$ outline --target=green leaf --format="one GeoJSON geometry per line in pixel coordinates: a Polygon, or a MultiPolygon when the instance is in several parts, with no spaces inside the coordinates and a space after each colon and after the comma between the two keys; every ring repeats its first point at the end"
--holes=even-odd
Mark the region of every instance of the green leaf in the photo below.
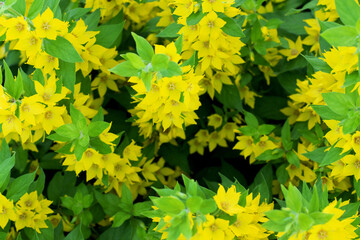
{"type": "Polygon", "coordinates": [[[106,214],[110,216],[114,216],[117,212],[121,210],[119,206],[120,202],[120,198],[118,196],[111,193],[103,194],[97,191],[95,191],[95,197],[97,201],[101,206],[106,214]]]}
{"type": "Polygon", "coordinates": [[[192,213],[195,213],[199,211],[203,202],[203,199],[201,197],[197,196],[193,196],[189,198],[188,198],[186,202],[187,207],[189,208],[192,213]]]}
{"type": "MultiPolygon", "coordinates": [[[[33,80],[29,78],[29,77],[20,67],[20,72],[23,82],[24,95],[28,97],[33,95],[37,93],[36,92],[34,82],[33,80]]],[[[1,72],[1,67],[0,70],[1,72]]]]}
{"type": "Polygon", "coordinates": [[[181,54],[183,45],[183,35],[180,36],[180,38],[179,36],[175,42],[175,46],[177,50],[177,53],[180,54],[181,54]]]}
{"type": "Polygon", "coordinates": [[[343,134],[347,134],[352,133],[356,131],[360,124],[360,117],[359,112],[354,112],[356,113],[351,116],[349,116],[341,122],[339,124],[343,126],[343,134]]]}
{"type": "Polygon", "coordinates": [[[313,68],[315,72],[318,71],[327,72],[325,73],[330,73],[332,69],[329,66],[323,59],[313,56],[308,56],[300,54],[310,63],[310,64],[313,68]]]}
{"type": "Polygon", "coordinates": [[[136,45],[136,50],[142,59],[148,62],[150,62],[154,54],[154,51],[152,47],[148,41],[144,38],[132,32],[133,33],[131,33],[135,41],[136,45]]]}
{"type": "Polygon", "coordinates": [[[288,151],[292,149],[293,144],[291,140],[291,135],[289,121],[288,119],[284,124],[281,130],[281,136],[282,144],[285,150],[288,151]]]}
{"type": "Polygon", "coordinates": [[[11,174],[11,169],[14,167],[15,163],[15,155],[12,156],[7,158],[0,158],[0,170],[1,168],[0,175],[0,189],[1,189],[5,188],[7,184],[11,174]]]}
{"type": "Polygon", "coordinates": [[[356,202],[354,203],[349,203],[341,207],[340,208],[340,209],[345,210],[345,211],[341,217],[340,220],[352,217],[358,213],[359,205],[360,207],[360,202],[356,202]]]}
{"type": "Polygon", "coordinates": [[[344,119],[345,117],[345,115],[340,115],[332,111],[328,106],[322,105],[311,105],[311,108],[324,120],[336,120],[340,121],[344,119]]]}
{"type": "Polygon", "coordinates": [[[145,65],[141,58],[136,54],[134,53],[129,53],[121,55],[123,58],[130,62],[133,67],[139,70],[140,69],[146,68],[145,67],[145,65]]]}
{"type": "Polygon", "coordinates": [[[271,133],[275,128],[275,127],[276,126],[267,124],[263,124],[259,126],[258,130],[259,134],[263,135],[267,135],[271,133]]]}
{"type": "Polygon", "coordinates": [[[293,150],[292,151],[288,151],[286,154],[286,158],[289,163],[295,165],[298,169],[300,166],[300,160],[299,158],[293,150]]]}
{"type": "Polygon", "coordinates": [[[79,137],[80,135],[80,131],[77,129],[76,125],[72,123],[73,124],[66,124],[59,127],[54,131],[61,136],[71,139],[74,139],[79,137]]]}
{"type": "Polygon", "coordinates": [[[164,54],[155,54],[152,58],[151,63],[154,71],[161,71],[167,69],[169,64],[170,58],[170,57],[164,54]]]}
{"type": "Polygon", "coordinates": [[[345,115],[348,113],[349,109],[355,108],[355,103],[353,102],[351,97],[343,93],[334,92],[331,92],[327,93],[323,93],[322,95],[324,100],[330,109],[334,112],[339,115],[345,115]]]}
{"type": "Polygon", "coordinates": [[[15,83],[14,81],[13,96],[15,99],[19,99],[22,94],[23,90],[23,83],[22,76],[20,72],[20,70],[18,70],[18,74],[15,83]]]}
{"type": "Polygon", "coordinates": [[[4,59],[3,64],[5,71],[5,81],[4,86],[6,90],[10,95],[14,97],[14,90],[15,80],[11,71],[9,67],[5,61],[4,59]]]}
{"type": "Polygon", "coordinates": [[[89,145],[100,153],[103,154],[108,154],[112,152],[111,146],[103,142],[98,138],[91,137],[89,145]]]}
{"type": "Polygon", "coordinates": [[[45,183],[45,174],[43,170],[43,169],[40,168],[40,173],[37,179],[37,180],[32,183],[31,184],[29,187],[28,191],[30,192],[37,191],[37,193],[42,193],[44,189],[45,183]]]}
{"type": "Polygon", "coordinates": [[[91,11],[91,8],[75,8],[66,12],[64,17],[63,21],[69,21],[75,19],[77,19],[83,16],[87,13],[91,11]]]}
{"type": "Polygon", "coordinates": [[[239,92],[236,86],[234,85],[223,85],[221,92],[221,94],[215,93],[215,96],[219,102],[220,101],[224,106],[225,107],[235,109],[242,113],[243,109],[242,103],[239,92]]]}
{"type": "Polygon", "coordinates": [[[74,63],[79,62],[83,62],[82,58],[72,45],[68,40],[60,36],[58,36],[55,40],[43,39],[43,45],[46,53],[47,53],[52,56],[60,59],[66,62],[74,63]]]}
{"type": "Polygon", "coordinates": [[[152,200],[155,206],[159,208],[159,209],[163,211],[167,214],[171,216],[174,216],[180,213],[185,207],[184,203],[178,199],[172,196],[168,196],[170,197],[163,197],[155,199],[152,200]]]}
{"type": "Polygon", "coordinates": [[[284,151],[280,148],[276,148],[278,149],[270,149],[265,151],[255,158],[258,160],[265,161],[266,161],[278,159],[282,157],[284,153],[284,151]]]}
{"type": "Polygon", "coordinates": [[[169,60],[167,69],[162,70],[159,72],[163,75],[161,76],[168,77],[178,76],[182,75],[182,71],[179,65],[176,63],[172,61],[170,61],[169,60]]]}
{"type": "Polygon", "coordinates": [[[81,224],[79,225],[68,234],[64,239],[65,240],[82,240],[84,239],[81,229],[82,224],[81,226],[81,224]]]}
{"type": "Polygon", "coordinates": [[[360,6],[354,1],[356,0],[335,0],[336,10],[339,15],[342,22],[346,25],[350,25],[355,26],[360,16],[360,6]]]}
{"type": "Polygon", "coordinates": [[[305,231],[309,230],[314,223],[314,219],[308,215],[303,213],[300,213],[298,218],[298,222],[299,224],[300,230],[305,231]]]}
{"type": "Polygon", "coordinates": [[[124,25],[124,21],[118,24],[112,24],[100,25],[96,30],[101,32],[96,35],[96,44],[98,44],[107,48],[111,48],[115,46],[116,46],[117,39],[121,37],[124,25]]]}
{"type": "Polygon", "coordinates": [[[120,211],[118,212],[113,216],[114,218],[112,227],[120,227],[125,221],[131,217],[131,214],[130,214],[126,212],[120,211]]]}
{"type": "Polygon", "coordinates": [[[173,23],[169,25],[158,34],[157,33],[157,37],[166,38],[175,38],[179,36],[178,32],[183,26],[183,25],[175,23],[173,23]]]}
{"type": "Polygon", "coordinates": [[[33,173],[31,173],[25,174],[17,178],[9,185],[6,196],[9,199],[16,201],[23,195],[26,193],[30,185],[34,180],[36,172],[35,170],[33,173]]]}
{"type": "MultiPolygon", "coordinates": [[[[72,121],[72,122],[80,131],[84,131],[87,126],[87,121],[84,115],[71,104],[70,105],[70,113],[72,121]]],[[[85,134],[87,134],[87,132],[82,133],[85,134]]]]}
{"type": "Polygon", "coordinates": [[[199,211],[203,214],[205,215],[208,214],[215,212],[218,208],[217,207],[216,201],[215,203],[214,199],[210,198],[211,199],[207,199],[203,200],[203,201],[201,205],[199,211]]]}
{"type": "Polygon", "coordinates": [[[28,17],[31,21],[34,18],[40,13],[45,1],[46,0],[34,0],[31,5],[27,14],[27,19],[28,17]]]}
{"type": "Polygon", "coordinates": [[[59,63],[59,67],[58,74],[60,75],[60,79],[62,80],[63,85],[67,88],[73,93],[74,93],[74,89],[76,80],[76,74],[75,63],[67,62],[60,60],[59,63]]]}
{"type": "MultiPolygon", "coordinates": [[[[302,201],[301,201],[303,198],[299,190],[294,186],[290,184],[287,194],[286,198],[285,196],[286,206],[289,208],[298,213],[299,213],[302,208],[302,201]]],[[[282,188],[283,190],[283,185],[282,188]]]]}
{"type": "Polygon", "coordinates": [[[151,87],[152,77],[153,79],[153,73],[151,72],[147,72],[143,71],[141,74],[141,79],[143,82],[147,91],[150,91],[151,87]]]}
{"type": "Polygon", "coordinates": [[[356,46],[358,34],[355,27],[349,26],[341,26],[339,27],[331,28],[322,33],[321,36],[329,43],[333,46],[335,47],[342,46],[356,46]]]}
{"type": "Polygon", "coordinates": [[[114,73],[120,76],[126,77],[137,76],[138,76],[139,72],[139,70],[134,67],[129,61],[125,61],[125,62],[120,63],[114,67],[110,69],[109,70],[109,71],[114,73]]]}
{"type": "Polygon", "coordinates": [[[94,121],[96,122],[91,122],[88,127],[88,133],[90,137],[95,137],[100,135],[104,130],[108,128],[110,124],[106,122],[100,121],[94,121]]]}
{"type": "Polygon", "coordinates": [[[259,123],[258,122],[257,118],[252,113],[245,111],[244,113],[245,117],[245,121],[247,125],[254,128],[258,128],[259,123]]]}
{"type": "Polygon", "coordinates": [[[289,221],[289,217],[291,219],[290,215],[288,214],[291,212],[287,211],[274,209],[275,210],[266,211],[265,214],[270,220],[275,222],[279,224],[283,224],[289,221]]]}
{"type": "Polygon", "coordinates": [[[227,23],[221,28],[223,32],[231,36],[236,37],[245,37],[245,35],[242,31],[241,26],[232,18],[228,17],[224,15],[224,16],[220,17],[227,23]]]}
{"type": "Polygon", "coordinates": [[[340,148],[332,146],[329,151],[327,151],[319,166],[320,167],[326,166],[331,164],[332,163],[337,161],[344,157],[349,152],[346,152],[342,154],[340,153],[344,150],[341,148],[340,148]]]}
{"type": "Polygon", "coordinates": [[[312,212],[314,213],[310,213],[310,216],[315,220],[314,223],[315,224],[324,224],[328,222],[333,216],[333,214],[324,213],[320,212],[312,212]]]}
{"type": "Polygon", "coordinates": [[[202,11],[198,11],[195,13],[194,11],[188,18],[187,16],[186,21],[187,25],[195,25],[201,21],[201,20],[205,15],[202,11]]]}

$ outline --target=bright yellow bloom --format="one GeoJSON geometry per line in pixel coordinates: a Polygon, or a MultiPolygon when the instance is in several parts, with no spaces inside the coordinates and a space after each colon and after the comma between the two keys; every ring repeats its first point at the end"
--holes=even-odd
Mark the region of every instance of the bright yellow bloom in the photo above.
{"type": "Polygon", "coordinates": [[[4,229],[7,224],[9,220],[15,221],[17,216],[15,214],[13,202],[9,200],[4,196],[0,193],[0,227],[4,229]]]}
{"type": "Polygon", "coordinates": [[[358,63],[357,48],[355,47],[338,47],[338,49],[337,49],[333,47],[330,51],[323,53],[324,59],[325,62],[332,68],[332,72],[338,72],[345,71],[350,74],[352,72],[357,69],[358,69],[358,63]]]}
{"type": "Polygon", "coordinates": [[[6,20],[6,24],[3,25],[6,26],[7,29],[6,34],[6,40],[8,41],[16,39],[21,39],[26,38],[28,30],[28,25],[24,18],[25,17],[20,16],[16,18],[11,18],[6,20]]]}
{"type": "Polygon", "coordinates": [[[37,102],[38,97],[35,95],[29,97],[25,97],[21,100],[20,111],[20,120],[30,125],[36,125],[36,122],[35,117],[40,114],[44,112],[44,105],[41,105],[43,104],[37,102]]]}
{"type": "Polygon", "coordinates": [[[211,126],[215,128],[215,129],[221,126],[222,124],[222,120],[223,120],[221,116],[218,114],[213,114],[210,116],[208,116],[208,126],[211,126]]]}
{"type": "Polygon", "coordinates": [[[225,5],[223,1],[219,0],[204,0],[202,3],[202,9],[204,13],[213,11],[220,12],[224,12],[224,5],[225,5]]]}
{"type": "Polygon", "coordinates": [[[218,145],[222,147],[226,147],[228,146],[226,140],[221,136],[220,132],[214,131],[209,135],[209,151],[212,152],[216,147],[218,145]]]}
{"type": "Polygon", "coordinates": [[[46,38],[50,39],[55,40],[58,35],[64,35],[68,31],[67,27],[67,23],[55,18],[50,8],[47,8],[40,16],[40,14],[35,18],[32,20],[38,37],[42,38],[46,38]]]}
{"type": "Polygon", "coordinates": [[[320,25],[317,19],[305,19],[307,20],[303,20],[311,27],[304,26],[305,30],[308,34],[308,36],[304,39],[303,40],[303,44],[311,46],[310,52],[314,52],[316,56],[317,55],[320,53],[320,45],[319,41],[320,33],[320,25]]]}
{"type": "Polygon", "coordinates": [[[286,38],[286,41],[287,39],[289,45],[289,49],[283,49],[279,51],[281,54],[287,57],[287,61],[289,61],[296,58],[304,49],[303,50],[302,44],[301,37],[299,36],[296,41],[295,43],[291,40],[286,38]]]}
{"type": "Polygon", "coordinates": [[[46,108],[44,113],[40,115],[39,114],[38,120],[41,124],[43,128],[47,134],[50,134],[51,131],[65,124],[62,115],[66,110],[65,106],[59,107],[50,106],[46,108]]]}
{"type": "Polygon", "coordinates": [[[35,213],[32,211],[25,209],[18,209],[16,210],[17,218],[15,224],[16,230],[18,231],[26,227],[34,228],[35,227],[35,223],[34,219],[35,213]]]}
{"type": "Polygon", "coordinates": [[[218,189],[217,194],[213,197],[219,209],[231,215],[237,214],[241,209],[241,208],[238,204],[240,196],[240,193],[236,192],[236,188],[234,184],[225,192],[224,186],[220,185],[218,189]]]}
{"type": "Polygon", "coordinates": [[[17,207],[26,210],[34,210],[40,207],[40,204],[38,200],[37,191],[35,191],[31,193],[30,194],[26,193],[22,196],[16,204],[17,207]]]}
{"type": "Polygon", "coordinates": [[[194,236],[194,239],[199,239],[216,240],[220,239],[225,240],[232,240],[234,237],[234,235],[229,228],[229,221],[220,218],[216,218],[209,214],[207,215],[206,216],[206,221],[207,222],[203,223],[202,228],[198,229],[198,233],[194,236]]]}
{"type": "Polygon", "coordinates": [[[29,31],[31,32],[26,32],[26,33],[23,38],[20,39],[14,47],[14,49],[19,50],[25,51],[27,56],[33,56],[40,52],[41,52],[41,48],[42,40],[36,35],[35,31],[29,31]]]}
{"type": "Polygon", "coordinates": [[[341,159],[342,162],[346,164],[343,168],[342,176],[350,176],[354,175],[355,179],[358,180],[360,179],[360,159],[359,155],[347,155],[341,159]]]}
{"type": "Polygon", "coordinates": [[[203,40],[207,40],[212,39],[214,40],[218,38],[222,32],[221,28],[225,25],[226,22],[220,18],[218,18],[217,14],[213,11],[211,11],[204,17],[202,19],[199,23],[200,27],[200,33],[199,38],[203,40]]]}

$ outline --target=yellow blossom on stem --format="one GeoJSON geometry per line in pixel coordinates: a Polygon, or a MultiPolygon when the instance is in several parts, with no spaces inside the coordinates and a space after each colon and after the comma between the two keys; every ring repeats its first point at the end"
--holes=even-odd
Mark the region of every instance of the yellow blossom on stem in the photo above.
{"type": "Polygon", "coordinates": [[[241,208],[238,204],[241,193],[236,192],[236,188],[234,184],[225,192],[224,186],[220,185],[218,189],[217,194],[213,197],[219,209],[231,215],[237,214],[241,209],[241,208]]]}
{"type": "Polygon", "coordinates": [[[58,35],[60,34],[62,35],[68,31],[67,27],[67,23],[55,18],[50,8],[47,8],[43,13],[38,15],[37,17],[32,20],[38,37],[42,38],[46,38],[50,39],[55,40],[58,35]]]}
{"type": "Polygon", "coordinates": [[[302,46],[302,41],[300,36],[299,36],[296,41],[297,42],[293,42],[292,40],[286,38],[287,41],[289,45],[289,49],[283,49],[279,51],[281,54],[287,57],[287,61],[289,61],[298,57],[300,53],[304,50],[302,46]]]}
{"type": "Polygon", "coordinates": [[[17,215],[15,214],[13,202],[9,200],[4,196],[0,193],[0,227],[4,229],[7,224],[9,220],[15,221],[17,217],[17,215]]]}

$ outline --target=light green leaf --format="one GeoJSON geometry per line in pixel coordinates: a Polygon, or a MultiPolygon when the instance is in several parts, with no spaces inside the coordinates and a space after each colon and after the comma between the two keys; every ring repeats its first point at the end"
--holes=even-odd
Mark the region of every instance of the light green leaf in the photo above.
{"type": "Polygon", "coordinates": [[[350,25],[355,26],[357,22],[360,17],[360,6],[354,1],[356,0],[335,0],[336,10],[339,15],[342,22],[346,25],[350,25]]]}
{"type": "Polygon", "coordinates": [[[43,39],[43,45],[46,53],[47,53],[52,56],[60,59],[66,62],[74,63],[79,62],[83,62],[82,58],[72,45],[68,40],[60,36],[59,36],[55,39],[57,40],[43,39]]]}
{"type": "Polygon", "coordinates": [[[324,32],[321,35],[327,42],[336,47],[341,46],[356,46],[358,34],[355,27],[349,26],[339,26],[341,27],[336,27],[328,29],[324,32]]]}
{"type": "Polygon", "coordinates": [[[154,54],[154,51],[152,47],[148,41],[144,38],[140,36],[133,32],[131,33],[135,41],[136,45],[136,50],[137,52],[144,61],[150,62],[154,54]]]}

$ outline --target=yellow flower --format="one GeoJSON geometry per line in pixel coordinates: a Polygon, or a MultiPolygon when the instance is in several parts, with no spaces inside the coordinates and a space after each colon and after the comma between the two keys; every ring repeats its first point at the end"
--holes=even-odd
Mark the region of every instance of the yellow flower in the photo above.
{"type": "Polygon", "coordinates": [[[41,124],[43,128],[47,134],[50,134],[51,131],[65,124],[65,123],[62,116],[61,116],[65,111],[66,110],[65,106],[59,107],[50,106],[46,108],[44,113],[40,115],[39,114],[38,121],[42,123],[41,124]]]}
{"type": "Polygon", "coordinates": [[[16,105],[12,105],[10,109],[11,110],[0,109],[0,123],[2,123],[2,131],[5,137],[6,136],[10,133],[13,132],[19,133],[17,134],[21,135],[22,133],[22,126],[21,122],[16,115],[15,112],[17,108],[17,106],[16,105]]]}
{"type": "Polygon", "coordinates": [[[221,28],[225,25],[226,22],[220,18],[218,18],[217,14],[213,11],[211,11],[204,17],[202,19],[199,23],[200,27],[200,31],[199,38],[204,40],[208,40],[210,39],[214,40],[218,38],[222,32],[221,28]]]}
{"type": "Polygon", "coordinates": [[[101,73],[91,82],[91,87],[98,90],[100,97],[104,97],[104,96],[106,93],[108,88],[116,92],[119,92],[119,90],[116,82],[114,81],[120,78],[119,77],[113,74],[101,73]]]}
{"type": "Polygon", "coordinates": [[[216,218],[209,214],[207,215],[206,216],[206,221],[203,225],[201,229],[200,229],[194,239],[218,240],[220,239],[223,240],[232,240],[234,237],[234,235],[229,228],[229,221],[220,218],[216,218]]]}
{"type": "Polygon", "coordinates": [[[223,120],[221,116],[218,114],[213,114],[207,117],[208,119],[208,126],[211,126],[215,128],[215,129],[221,126],[222,124],[222,120],[223,120]]]}
{"type": "Polygon", "coordinates": [[[295,43],[291,40],[286,38],[286,41],[287,39],[289,45],[289,49],[283,49],[279,51],[282,55],[287,56],[287,61],[294,59],[299,56],[300,53],[304,50],[302,46],[302,44],[301,37],[299,36],[296,41],[295,43]]]}
{"type": "Polygon", "coordinates": [[[220,12],[224,12],[224,5],[223,1],[219,0],[206,0],[202,1],[202,9],[204,13],[213,11],[220,12]]]}
{"type": "Polygon", "coordinates": [[[234,184],[225,192],[224,186],[220,185],[218,189],[217,194],[213,197],[219,209],[231,215],[237,214],[241,209],[242,208],[238,205],[239,199],[241,194],[236,192],[236,188],[234,184]]]}
{"type": "Polygon", "coordinates": [[[37,17],[32,20],[38,37],[42,38],[46,38],[50,39],[55,40],[58,35],[60,34],[62,35],[68,31],[67,27],[67,23],[55,18],[50,8],[47,8],[40,16],[40,13],[37,17]]]}
{"type": "Polygon", "coordinates": [[[26,32],[23,38],[20,39],[14,47],[14,49],[19,50],[25,51],[27,56],[33,56],[40,52],[41,52],[41,47],[42,41],[37,35],[34,30],[29,32],[26,32]]]}
{"type": "Polygon", "coordinates": [[[13,202],[9,200],[4,196],[0,193],[0,227],[4,229],[7,224],[9,220],[15,221],[17,216],[15,214],[13,202]]]}
{"type": "Polygon", "coordinates": [[[357,48],[355,47],[338,47],[338,49],[337,49],[333,47],[330,51],[323,53],[324,59],[325,62],[332,68],[332,72],[338,72],[345,71],[350,74],[352,72],[357,69],[358,69],[358,63],[357,48]]]}
{"type": "Polygon", "coordinates": [[[17,231],[18,231],[26,227],[34,228],[35,227],[35,223],[34,219],[35,213],[32,211],[25,209],[20,208],[22,209],[16,209],[17,218],[15,221],[15,226],[17,231]]]}
{"type": "Polygon", "coordinates": [[[215,149],[217,145],[224,147],[227,147],[227,143],[225,139],[221,136],[220,132],[214,131],[209,135],[209,151],[211,152],[215,149]]]}
{"type": "Polygon", "coordinates": [[[41,104],[37,102],[38,97],[35,95],[29,97],[25,97],[21,100],[20,111],[20,120],[30,125],[36,125],[35,116],[36,116],[44,112],[44,105],[41,104]]]}
{"type": "Polygon", "coordinates": [[[138,147],[133,139],[132,141],[128,146],[127,145],[123,151],[123,158],[129,160],[134,161],[138,161],[138,160],[141,156],[141,149],[142,149],[139,145],[138,147]]]}
{"type": "Polygon", "coordinates": [[[257,143],[256,144],[254,148],[255,157],[259,156],[262,153],[267,150],[274,149],[278,147],[270,140],[269,140],[268,136],[264,136],[262,137],[261,137],[259,142],[257,143]]]}
{"type": "MultiPolygon", "coordinates": [[[[8,19],[4,25],[7,29],[6,34],[6,40],[8,41],[16,39],[21,39],[26,38],[28,30],[28,25],[24,18],[25,17],[20,16],[16,18],[12,18],[8,19]]],[[[1,19],[2,21],[4,20],[2,19],[1,19]]]]}
{"type": "Polygon", "coordinates": [[[36,81],[34,81],[35,87],[37,93],[38,101],[45,104],[49,106],[53,106],[54,105],[61,100],[66,96],[66,94],[63,90],[62,93],[56,93],[56,80],[54,76],[51,76],[46,82],[45,86],[43,86],[40,82],[36,81]]]}
{"type": "Polygon", "coordinates": [[[342,161],[342,162],[346,164],[343,168],[342,176],[350,176],[354,175],[355,179],[358,180],[360,179],[360,160],[359,155],[346,155],[345,157],[341,159],[342,161]]]}
{"type": "Polygon", "coordinates": [[[196,152],[200,154],[201,155],[205,154],[204,153],[204,149],[207,145],[207,143],[205,142],[199,141],[199,139],[198,138],[194,138],[190,140],[189,139],[188,143],[190,147],[190,154],[192,154],[196,152]]]}
{"type": "Polygon", "coordinates": [[[22,196],[16,204],[18,208],[20,208],[26,210],[34,210],[40,207],[40,204],[38,200],[37,191],[35,191],[31,193],[30,194],[26,193],[22,196]]]}
{"type": "Polygon", "coordinates": [[[320,53],[320,46],[319,42],[320,32],[320,25],[317,19],[305,19],[307,20],[303,20],[311,27],[304,26],[305,30],[308,34],[308,36],[304,39],[303,40],[303,44],[306,45],[310,45],[311,47],[310,52],[314,52],[316,56],[317,55],[320,53]]]}

